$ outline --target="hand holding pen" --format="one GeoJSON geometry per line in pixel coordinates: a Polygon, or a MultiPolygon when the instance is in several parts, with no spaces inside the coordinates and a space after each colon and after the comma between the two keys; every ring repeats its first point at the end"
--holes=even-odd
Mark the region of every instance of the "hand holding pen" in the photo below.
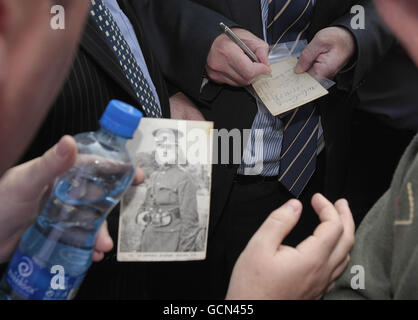
{"type": "Polygon", "coordinates": [[[221,28],[227,36],[241,48],[244,52],[253,62],[260,63],[259,59],[258,58],[254,52],[237,36],[230,28],[223,23],[219,23],[221,28]]]}
{"type": "Polygon", "coordinates": [[[271,74],[268,58],[269,47],[267,43],[247,30],[241,29],[231,29],[222,23],[220,27],[224,33],[215,39],[208,56],[206,68],[207,74],[212,81],[221,84],[225,84],[236,87],[242,87],[250,85],[259,76],[263,74],[267,75],[271,74]]]}

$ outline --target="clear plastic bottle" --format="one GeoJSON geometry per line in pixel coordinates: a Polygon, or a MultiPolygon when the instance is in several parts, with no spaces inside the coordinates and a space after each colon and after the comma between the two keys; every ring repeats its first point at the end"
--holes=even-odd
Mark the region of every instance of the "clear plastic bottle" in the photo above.
{"type": "Polygon", "coordinates": [[[136,171],[126,148],[127,141],[132,138],[143,115],[136,109],[119,101],[113,100],[109,104],[100,121],[101,129],[96,132],[85,133],[75,136],[79,152],[76,163],[70,170],[57,179],[36,223],[25,232],[0,283],[0,299],[14,299],[61,300],[74,298],[91,263],[97,232],[107,216],[120,200],[123,194],[131,184],[136,171]]]}

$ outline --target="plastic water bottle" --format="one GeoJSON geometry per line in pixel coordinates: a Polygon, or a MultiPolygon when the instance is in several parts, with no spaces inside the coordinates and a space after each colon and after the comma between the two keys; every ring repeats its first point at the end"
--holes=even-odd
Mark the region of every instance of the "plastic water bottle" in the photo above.
{"type": "Polygon", "coordinates": [[[126,104],[113,100],[108,106],[100,121],[101,129],[96,132],[85,133],[75,136],[79,152],[75,166],[57,179],[36,223],[25,232],[0,284],[0,299],[68,300],[74,298],[92,261],[96,235],[107,216],[116,205],[132,182],[136,171],[126,148],[127,141],[132,138],[142,117],[141,112],[126,104]]]}

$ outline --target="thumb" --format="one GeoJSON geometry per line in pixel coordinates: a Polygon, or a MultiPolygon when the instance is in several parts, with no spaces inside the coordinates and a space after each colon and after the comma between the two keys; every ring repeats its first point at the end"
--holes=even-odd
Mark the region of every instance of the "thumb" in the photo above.
{"type": "Polygon", "coordinates": [[[321,53],[320,48],[321,47],[317,46],[315,41],[313,40],[304,50],[299,58],[298,62],[295,68],[295,73],[299,74],[302,73],[307,72],[312,67],[320,53],[321,53]]]}
{"type": "MultiPolygon", "coordinates": [[[[256,76],[257,77],[261,75],[271,75],[272,71],[270,67],[264,64],[260,63],[254,63],[253,66],[254,73],[256,76]]],[[[250,82],[252,82],[256,79],[252,79],[252,81],[250,82]]]]}
{"type": "Polygon", "coordinates": [[[27,172],[26,175],[27,178],[25,182],[28,189],[39,194],[40,190],[41,190],[53,182],[57,177],[70,169],[75,163],[77,155],[77,146],[73,137],[65,136],[60,140],[58,144],[53,147],[42,156],[27,163],[25,168],[27,172]]]}
{"type": "Polygon", "coordinates": [[[280,208],[272,213],[259,229],[252,239],[253,244],[262,248],[270,250],[275,253],[285,238],[296,225],[300,217],[302,210],[302,204],[297,200],[290,200],[280,208]]]}
{"type": "Polygon", "coordinates": [[[259,64],[255,64],[256,74],[262,74],[269,75],[273,72],[270,66],[270,62],[268,58],[269,54],[269,45],[265,42],[260,40],[260,45],[256,48],[255,53],[260,62],[259,64]]]}
{"type": "Polygon", "coordinates": [[[255,53],[260,62],[261,63],[267,66],[270,66],[270,63],[268,58],[269,54],[269,45],[263,41],[262,42],[258,48],[257,46],[255,53]]]}

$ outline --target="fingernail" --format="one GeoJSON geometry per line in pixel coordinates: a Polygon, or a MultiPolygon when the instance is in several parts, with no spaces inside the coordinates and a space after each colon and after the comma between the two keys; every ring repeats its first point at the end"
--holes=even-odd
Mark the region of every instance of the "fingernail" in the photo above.
{"type": "Polygon", "coordinates": [[[285,205],[285,207],[293,211],[294,212],[298,212],[300,209],[300,205],[299,201],[295,200],[292,200],[288,201],[285,205]]]}
{"type": "Polygon", "coordinates": [[[68,147],[67,149],[66,145],[64,141],[64,138],[62,138],[57,145],[55,151],[57,156],[61,158],[66,158],[68,155],[68,147]]]}

